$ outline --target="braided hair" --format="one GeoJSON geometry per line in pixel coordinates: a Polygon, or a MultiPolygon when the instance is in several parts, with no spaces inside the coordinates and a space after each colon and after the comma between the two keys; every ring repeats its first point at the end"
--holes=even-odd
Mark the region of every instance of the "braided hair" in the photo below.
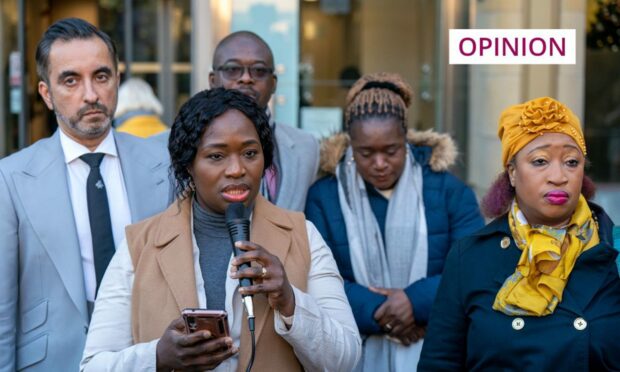
{"type": "Polygon", "coordinates": [[[268,117],[263,109],[259,108],[253,99],[236,90],[227,90],[223,88],[200,91],[182,105],[176,118],[171,128],[168,145],[171,161],[170,169],[175,181],[175,190],[177,197],[182,198],[190,186],[191,179],[188,169],[193,162],[198,150],[203,134],[215,119],[230,110],[238,110],[254,124],[262,147],[264,159],[264,169],[268,168],[273,163],[273,153],[274,145],[268,117]]]}
{"type": "Polygon", "coordinates": [[[345,112],[345,128],[348,133],[352,123],[359,120],[365,120],[371,118],[397,118],[402,124],[403,131],[406,133],[407,129],[407,108],[410,106],[413,93],[411,86],[403,80],[401,76],[394,73],[381,72],[365,75],[354,84],[347,95],[347,106],[345,112]]]}

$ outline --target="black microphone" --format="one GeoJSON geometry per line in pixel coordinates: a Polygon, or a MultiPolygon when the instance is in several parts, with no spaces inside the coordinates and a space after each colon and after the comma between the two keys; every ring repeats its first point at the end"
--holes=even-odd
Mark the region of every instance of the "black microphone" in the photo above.
{"type": "MultiPolygon", "coordinates": [[[[226,223],[232,244],[234,256],[238,256],[238,250],[234,242],[243,241],[250,241],[250,222],[248,218],[245,206],[239,202],[235,203],[232,203],[227,207],[225,215],[226,223]]],[[[248,314],[248,318],[253,319],[254,317],[252,295],[246,295],[248,294],[242,296],[245,307],[248,314]]],[[[253,285],[252,279],[248,278],[240,278],[240,287],[245,287],[253,285]]],[[[243,263],[237,268],[240,270],[251,267],[250,263],[243,263]]]]}

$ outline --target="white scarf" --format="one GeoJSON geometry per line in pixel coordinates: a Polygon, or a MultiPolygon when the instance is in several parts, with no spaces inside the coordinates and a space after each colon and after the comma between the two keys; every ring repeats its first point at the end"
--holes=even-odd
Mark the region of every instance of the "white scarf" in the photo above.
{"type": "MultiPolygon", "coordinates": [[[[346,151],[344,160],[337,166],[336,173],[338,184],[339,199],[346,226],[352,266],[356,282],[366,287],[371,286],[387,288],[403,288],[420,279],[426,277],[428,257],[428,236],[422,194],[422,167],[415,160],[408,145],[405,165],[388,205],[385,230],[385,248],[380,228],[371,208],[364,181],[357,171],[351,146],[346,151]]],[[[387,371],[399,372],[404,371],[414,371],[418,363],[423,341],[407,346],[392,342],[382,335],[373,335],[365,339],[362,359],[355,370],[360,371],[387,371]]]]}

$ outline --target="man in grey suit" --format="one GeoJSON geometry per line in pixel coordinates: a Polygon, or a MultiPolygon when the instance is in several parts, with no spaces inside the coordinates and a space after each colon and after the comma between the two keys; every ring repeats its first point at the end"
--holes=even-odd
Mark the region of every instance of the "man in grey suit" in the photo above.
{"type": "Polygon", "coordinates": [[[54,134],[0,161],[0,333],[0,371],[28,370],[39,371],[67,371],[78,370],[88,328],[91,308],[99,285],[116,244],[123,240],[125,226],[164,210],[169,202],[168,155],[158,144],[111,130],[111,120],[116,107],[119,79],[117,52],[110,38],[92,25],[80,19],[64,19],[50,26],[39,43],[36,54],[37,68],[40,79],[38,90],[49,109],[54,111],[59,128],[54,134]]]}
{"type": "MultiPolygon", "coordinates": [[[[272,118],[268,103],[277,86],[277,77],[274,73],[274,59],[272,51],[266,42],[256,34],[248,31],[241,31],[230,34],[220,41],[215,50],[213,58],[213,71],[208,75],[211,88],[223,87],[227,89],[236,89],[254,98],[259,106],[266,109],[272,118]]],[[[274,166],[266,171],[263,179],[262,192],[271,202],[283,208],[299,211],[304,211],[307,192],[316,177],[319,163],[319,148],[317,140],[310,134],[286,124],[277,123],[272,119],[271,124],[275,139],[274,166]]]]}
{"type": "MultiPolygon", "coordinates": [[[[274,73],[274,58],[271,49],[263,39],[254,33],[247,31],[239,31],[231,34],[220,41],[216,47],[213,58],[213,70],[209,76],[210,88],[221,87],[238,90],[255,99],[258,105],[267,111],[274,136],[275,149],[273,166],[266,170],[261,187],[261,194],[275,204],[283,208],[298,211],[304,211],[308,189],[316,178],[319,165],[319,145],[317,140],[310,134],[289,125],[275,123],[268,104],[277,86],[277,77],[274,73]]],[[[168,144],[169,130],[152,137],[159,142],[168,144]]]]}

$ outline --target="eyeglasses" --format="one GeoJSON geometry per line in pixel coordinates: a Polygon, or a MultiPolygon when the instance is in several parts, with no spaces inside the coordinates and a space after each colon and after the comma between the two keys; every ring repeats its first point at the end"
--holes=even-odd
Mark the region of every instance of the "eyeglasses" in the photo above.
{"type": "Polygon", "coordinates": [[[273,69],[265,66],[259,65],[247,66],[232,64],[228,64],[215,68],[215,70],[220,71],[225,79],[230,80],[236,80],[240,78],[244,75],[245,71],[248,70],[250,77],[256,80],[264,80],[273,74],[273,69]]]}

